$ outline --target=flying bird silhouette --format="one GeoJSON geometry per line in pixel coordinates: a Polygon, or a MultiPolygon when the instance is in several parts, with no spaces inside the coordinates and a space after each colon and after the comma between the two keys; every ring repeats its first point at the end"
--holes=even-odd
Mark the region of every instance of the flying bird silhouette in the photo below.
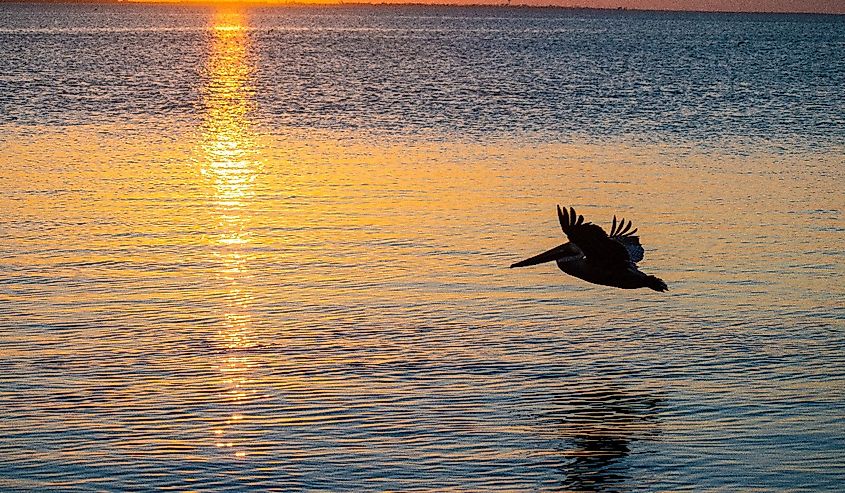
{"type": "Polygon", "coordinates": [[[619,223],[614,215],[609,236],[600,226],[589,222],[585,223],[583,215],[577,215],[573,207],[561,209],[558,204],[557,211],[561,227],[569,242],[522,261],[512,264],[510,268],[527,266],[554,261],[563,272],[591,283],[627,289],[646,287],[656,291],[666,291],[668,287],[664,281],[654,276],[645,274],[637,268],[636,263],[643,259],[644,250],[635,234],[638,229],[631,230],[632,223],[623,219],[619,223]]]}

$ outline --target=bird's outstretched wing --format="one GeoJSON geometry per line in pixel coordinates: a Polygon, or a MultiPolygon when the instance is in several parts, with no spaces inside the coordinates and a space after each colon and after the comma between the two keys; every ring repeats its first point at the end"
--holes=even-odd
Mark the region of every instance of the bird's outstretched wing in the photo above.
{"type": "Polygon", "coordinates": [[[632,258],[627,249],[622,243],[612,238],[599,226],[589,222],[585,223],[583,216],[577,214],[571,206],[568,211],[558,205],[557,210],[561,228],[569,240],[582,250],[588,262],[601,267],[611,269],[626,267],[632,262],[632,258]]]}
{"type": "Polygon", "coordinates": [[[626,223],[624,217],[618,224],[614,214],[611,230],[609,237],[614,240],[622,244],[628,252],[632,262],[636,263],[641,261],[644,256],[644,250],[639,241],[639,237],[635,235],[637,228],[631,229],[632,224],[630,220],[626,223]]]}

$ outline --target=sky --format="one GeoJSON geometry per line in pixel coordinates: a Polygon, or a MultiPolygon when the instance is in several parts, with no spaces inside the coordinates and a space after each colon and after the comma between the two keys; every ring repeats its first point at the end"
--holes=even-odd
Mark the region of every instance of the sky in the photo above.
{"type": "Polygon", "coordinates": [[[802,1],[790,0],[579,0],[552,0],[557,5],[598,7],[603,8],[630,8],[664,10],[728,11],[767,12],[804,12],[845,13],[845,0],[806,0],[802,1]]]}
{"type": "Polygon", "coordinates": [[[580,7],[614,9],[618,8],[650,10],[715,11],[738,12],[800,12],[845,14],[845,0],[118,0],[122,1],[158,1],[182,3],[349,3],[418,3],[441,4],[501,4],[542,6],[553,5],[567,7],[580,7]]]}
{"type": "MultiPolygon", "coordinates": [[[[620,7],[630,9],[662,10],[720,11],[743,12],[800,12],[833,13],[845,14],[845,0],[702,0],[509,0],[513,4],[542,5],[554,5],[570,7],[583,7],[616,9],[620,7]]],[[[391,3],[454,3],[458,4],[473,3],[507,3],[507,0],[364,0],[376,3],[383,1],[391,3]]]]}

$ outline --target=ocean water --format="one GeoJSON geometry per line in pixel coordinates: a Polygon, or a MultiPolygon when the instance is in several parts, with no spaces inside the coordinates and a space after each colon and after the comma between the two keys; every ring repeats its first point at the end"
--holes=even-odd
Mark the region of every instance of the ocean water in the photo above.
{"type": "Polygon", "coordinates": [[[845,205],[845,19],[831,16],[691,14],[541,9],[405,7],[217,8],[137,5],[46,5],[2,3],[0,7],[0,489],[4,491],[246,491],[837,491],[845,485],[845,228],[842,224],[845,205]],[[555,203],[570,206],[606,228],[614,214],[633,220],[647,252],[641,269],[665,279],[670,292],[626,291],[583,283],[548,265],[509,270],[506,266],[564,241],[555,218],[555,203]]]}

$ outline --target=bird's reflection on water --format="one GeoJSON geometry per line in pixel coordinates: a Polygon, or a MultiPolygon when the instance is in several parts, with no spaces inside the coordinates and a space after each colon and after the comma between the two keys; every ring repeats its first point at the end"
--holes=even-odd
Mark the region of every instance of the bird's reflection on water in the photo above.
{"type": "Polygon", "coordinates": [[[566,491],[619,491],[629,478],[629,457],[636,442],[655,436],[659,431],[657,414],[662,399],[639,390],[629,389],[611,383],[604,383],[588,390],[578,389],[553,395],[554,408],[537,415],[537,426],[543,436],[552,440],[554,448],[560,451],[563,457],[562,463],[558,466],[563,475],[561,487],[566,491]]]}

